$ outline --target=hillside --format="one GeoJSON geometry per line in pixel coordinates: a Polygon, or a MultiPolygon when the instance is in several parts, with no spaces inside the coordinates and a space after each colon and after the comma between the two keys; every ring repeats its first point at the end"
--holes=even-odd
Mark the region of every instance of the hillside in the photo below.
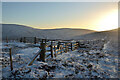
{"type": "Polygon", "coordinates": [[[95,31],[83,29],[72,29],[68,28],[54,29],[37,29],[26,26],[13,24],[2,24],[2,33],[3,39],[5,39],[7,35],[8,39],[14,39],[22,37],[36,37],[34,36],[42,38],[55,39],[71,39],[76,36],[79,36],[95,32],[95,31]]]}
{"type": "Polygon", "coordinates": [[[118,39],[118,29],[113,29],[115,30],[103,31],[99,32],[95,32],[88,34],[87,34],[80,36],[76,36],[72,38],[76,39],[99,39],[103,38],[112,39],[118,39]]]}

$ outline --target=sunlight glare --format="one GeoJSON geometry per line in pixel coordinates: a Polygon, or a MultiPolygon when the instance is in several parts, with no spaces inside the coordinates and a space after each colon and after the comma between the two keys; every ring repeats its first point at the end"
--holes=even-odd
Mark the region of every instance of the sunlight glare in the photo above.
{"type": "Polygon", "coordinates": [[[98,24],[97,32],[98,31],[110,30],[118,28],[118,12],[119,11],[115,10],[113,11],[111,12],[113,13],[108,14],[106,17],[102,18],[98,24]]]}

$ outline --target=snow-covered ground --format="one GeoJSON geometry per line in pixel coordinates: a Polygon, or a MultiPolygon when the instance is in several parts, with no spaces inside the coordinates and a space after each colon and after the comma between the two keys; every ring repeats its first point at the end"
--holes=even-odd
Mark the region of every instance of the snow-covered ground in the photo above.
{"type": "MultiPolygon", "coordinates": [[[[13,69],[12,73],[10,70],[9,55],[9,54],[5,52],[2,52],[3,56],[2,54],[3,57],[1,58],[3,66],[2,73],[3,71],[3,77],[6,78],[117,78],[118,76],[117,77],[118,60],[117,51],[112,50],[110,44],[112,44],[110,41],[106,42],[100,40],[99,42],[94,41],[84,42],[82,44],[79,49],[74,51],[70,51],[66,53],[59,54],[56,58],[48,58],[47,57],[46,62],[42,62],[35,60],[33,64],[34,65],[29,66],[27,65],[29,62],[38,51],[40,50],[39,47],[34,47],[24,43],[15,42],[7,43],[3,43],[3,47],[11,47],[16,48],[12,50],[16,50],[14,54],[12,55],[13,59],[13,69]]],[[[40,44],[35,44],[38,45],[40,44]]]]}

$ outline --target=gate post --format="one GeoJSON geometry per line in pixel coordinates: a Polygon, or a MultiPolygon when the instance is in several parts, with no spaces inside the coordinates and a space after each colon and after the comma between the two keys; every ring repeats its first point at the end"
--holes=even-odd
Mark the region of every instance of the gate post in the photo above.
{"type": "Polygon", "coordinates": [[[65,52],[66,54],[68,50],[67,47],[67,42],[65,42],[65,52]]]}
{"type": "Polygon", "coordinates": [[[10,62],[11,72],[13,70],[12,59],[12,53],[11,48],[9,49],[10,55],[10,62]]]}
{"type": "Polygon", "coordinates": [[[71,51],[73,51],[72,46],[72,41],[71,44],[71,51]]]}
{"type": "Polygon", "coordinates": [[[58,50],[60,46],[60,42],[59,40],[57,47],[58,50]]]}
{"type": "Polygon", "coordinates": [[[79,42],[77,40],[76,45],[77,47],[76,48],[80,47],[79,46],[79,42]]]}
{"type": "Polygon", "coordinates": [[[43,44],[43,38],[40,46],[41,46],[41,49],[40,60],[41,61],[45,62],[45,57],[46,47],[46,43],[44,42],[43,44]]]}
{"type": "Polygon", "coordinates": [[[8,37],[6,37],[6,43],[8,43],[8,37]]]}
{"type": "Polygon", "coordinates": [[[53,59],[53,41],[51,41],[51,56],[53,59]]]}
{"type": "Polygon", "coordinates": [[[36,44],[36,37],[34,37],[34,44],[36,44]]]}
{"type": "Polygon", "coordinates": [[[26,37],[24,37],[24,43],[26,43],[26,37]]]}
{"type": "Polygon", "coordinates": [[[56,53],[56,45],[54,46],[55,58],[57,56],[56,53]]]}

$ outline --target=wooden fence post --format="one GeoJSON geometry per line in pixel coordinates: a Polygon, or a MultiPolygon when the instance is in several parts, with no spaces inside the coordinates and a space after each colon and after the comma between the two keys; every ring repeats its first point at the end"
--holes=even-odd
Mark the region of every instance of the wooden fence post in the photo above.
{"type": "Polygon", "coordinates": [[[67,42],[67,53],[69,50],[69,48],[68,50],[69,46],[67,42]]]}
{"type": "Polygon", "coordinates": [[[53,59],[53,41],[51,41],[51,56],[53,59]]]}
{"type": "Polygon", "coordinates": [[[65,53],[67,53],[67,43],[65,41],[65,53]]]}
{"type": "Polygon", "coordinates": [[[41,43],[43,43],[43,40],[45,39],[42,39],[41,43]]]}
{"type": "Polygon", "coordinates": [[[22,38],[20,38],[20,42],[22,42],[22,38]]]}
{"type": "Polygon", "coordinates": [[[58,50],[60,46],[60,42],[58,42],[57,48],[58,50]]]}
{"type": "Polygon", "coordinates": [[[45,62],[45,56],[46,48],[46,44],[45,42],[44,44],[42,39],[41,45],[41,49],[40,60],[44,62],[45,62]]]}
{"type": "Polygon", "coordinates": [[[76,42],[76,46],[78,46],[76,48],[80,47],[79,46],[79,42],[76,42]]]}
{"type": "Polygon", "coordinates": [[[72,46],[72,41],[71,44],[71,51],[73,51],[72,46]]]}
{"type": "Polygon", "coordinates": [[[22,42],[26,43],[26,37],[24,37],[24,41],[22,42]]]}
{"type": "Polygon", "coordinates": [[[56,53],[56,45],[54,46],[55,58],[57,56],[56,53]]]}
{"type": "Polygon", "coordinates": [[[11,72],[13,70],[12,59],[12,53],[11,48],[9,49],[10,55],[10,62],[11,72]]]}
{"type": "Polygon", "coordinates": [[[62,44],[60,47],[60,52],[62,55],[62,44]]]}
{"type": "Polygon", "coordinates": [[[6,37],[6,41],[8,44],[8,37],[6,37]]]}
{"type": "Polygon", "coordinates": [[[34,44],[38,43],[35,41],[37,40],[35,36],[34,39],[34,44]]]}
{"type": "Polygon", "coordinates": [[[47,39],[45,39],[45,44],[47,41],[47,39]]]}

